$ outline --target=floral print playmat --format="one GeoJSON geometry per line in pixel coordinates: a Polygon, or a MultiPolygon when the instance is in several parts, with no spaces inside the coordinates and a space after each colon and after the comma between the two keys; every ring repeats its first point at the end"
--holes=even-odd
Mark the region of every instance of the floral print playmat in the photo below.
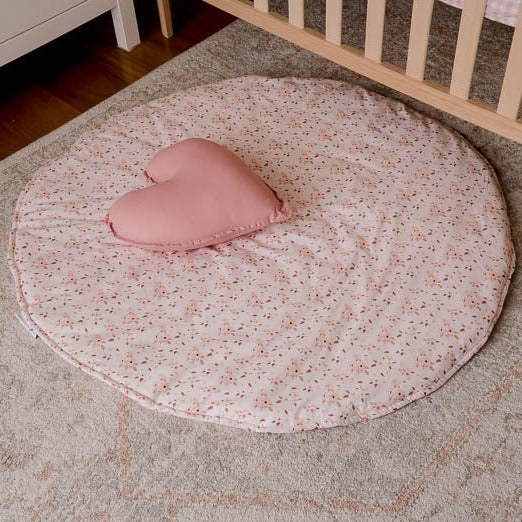
{"type": "Polygon", "coordinates": [[[40,168],[20,196],[13,221],[11,239],[11,266],[24,319],[57,354],[146,406],[175,415],[259,431],[284,432],[339,426],[389,413],[437,389],[485,343],[499,315],[514,266],[514,255],[504,200],[494,173],[484,159],[454,132],[398,103],[348,83],[314,79],[244,77],[186,90],[127,111],[77,140],[67,155],[40,168]],[[143,168],[159,149],[193,135],[210,139],[240,155],[292,208],[291,220],[217,246],[179,253],[155,253],[120,244],[106,225],[107,210],[121,194],[150,184],[143,168]]]}

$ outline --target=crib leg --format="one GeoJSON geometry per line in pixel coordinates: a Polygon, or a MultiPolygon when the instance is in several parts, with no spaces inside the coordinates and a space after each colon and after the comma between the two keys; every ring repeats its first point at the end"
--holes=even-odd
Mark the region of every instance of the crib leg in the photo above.
{"type": "Polygon", "coordinates": [[[134,7],[133,0],[117,0],[117,5],[111,11],[118,46],[124,50],[129,51],[140,43],[140,39],[134,7]]]}
{"type": "Polygon", "coordinates": [[[173,36],[173,25],[171,7],[170,0],[157,0],[161,29],[162,33],[165,38],[169,38],[173,36]]]}

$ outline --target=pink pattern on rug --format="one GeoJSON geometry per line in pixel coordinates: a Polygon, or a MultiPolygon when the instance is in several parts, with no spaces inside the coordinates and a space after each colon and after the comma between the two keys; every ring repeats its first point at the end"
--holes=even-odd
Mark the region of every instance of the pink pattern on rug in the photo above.
{"type": "Polygon", "coordinates": [[[177,415],[260,431],[285,432],[341,425],[386,414],[438,388],[485,343],[501,310],[515,262],[504,201],[494,174],[484,159],[456,134],[394,101],[349,84],[327,80],[274,79],[246,77],[191,89],[125,112],[78,140],[68,155],[41,168],[19,198],[12,231],[11,264],[24,317],[53,349],[77,366],[151,408],[177,415]],[[109,231],[104,220],[109,207],[122,193],[151,184],[142,171],[154,153],[166,145],[191,136],[201,136],[223,144],[243,158],[294,209],[291,220],[228,243],[184,253],[153,253],[122,245],[109,231]]]}

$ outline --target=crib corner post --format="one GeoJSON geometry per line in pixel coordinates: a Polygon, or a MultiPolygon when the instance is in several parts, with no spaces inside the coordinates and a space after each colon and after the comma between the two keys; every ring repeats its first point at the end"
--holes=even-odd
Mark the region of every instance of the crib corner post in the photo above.
{"type": "Polygon", "coordinates": [[[165,38],[169,38],[173,36],[174,32],[173,27],[172,12],[171,7],[170,0],[157,0],[159,16],[160,18],[161,32],[165,38]]]}

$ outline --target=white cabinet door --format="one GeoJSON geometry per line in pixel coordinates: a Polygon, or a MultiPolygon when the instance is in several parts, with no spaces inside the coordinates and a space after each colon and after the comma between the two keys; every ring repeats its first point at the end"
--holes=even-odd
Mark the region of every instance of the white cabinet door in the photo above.
{"type": "Polygon", "coordinates": [[[0,0],[0,42],[5,41],[46,21],[82,3],[84,0],[0,0]]]}

